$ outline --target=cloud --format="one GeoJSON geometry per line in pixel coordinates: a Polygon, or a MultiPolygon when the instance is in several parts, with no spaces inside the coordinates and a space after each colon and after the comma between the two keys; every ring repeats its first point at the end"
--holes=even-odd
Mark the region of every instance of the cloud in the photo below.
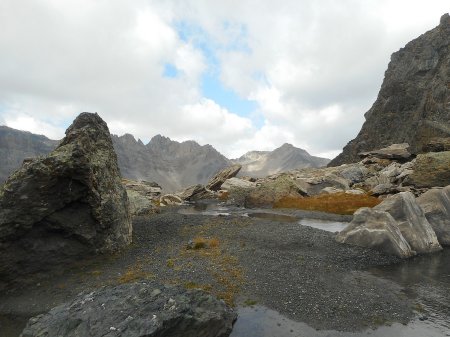
{"type": "Polygon", "coordinates": [[[413,1],[367,0],[320,1],[308,0],[227,1],[215,2],[200,0],[194,2],[172,1],[79,0],[55,1],[3,0],[0,5],[0,121],[57,139],[77,114],[83,111],[96,111],[107,121],[112,132],[119,134],[128,132],[147,142],[154,134],[162,134],[178,140],[194,139],[203,144],[210,143],[227,156],[237,156],[252,149],[271,149],[288,141],[313,153],[332,154],[338,152],[361,128],[364,114],[376,98],[390,55],[412,39],[438,24],[440,15],[449,10],[447,0],[413,1]],[[229,105],[204,96],[205,73],[219,83],[218,90],[228,90],[239,98],[229,105]],[[234,109],[233,104],[252,100],[251,109],[234,109]],[[168,64],[174,76],[167,76],[168,64]]]}

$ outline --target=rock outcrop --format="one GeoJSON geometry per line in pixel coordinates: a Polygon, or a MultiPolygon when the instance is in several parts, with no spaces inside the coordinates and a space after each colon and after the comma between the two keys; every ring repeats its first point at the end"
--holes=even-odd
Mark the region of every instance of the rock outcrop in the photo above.
{"type": "Polygon", "coordinates": [[[140,181],[135,181],[128,179],[122,179],[122,182],[126,190],[130,204],[130,211],[131,215],[136,216],[153,214],[159,212],[159,208],[157,205],[159,201],[161,195],[162,189],[158,184],[154,182],[140,181]]]}
{"type": "Polygon", "coordinates": [[[205,199],[213,199],[215,196],[213,192],[209,190],[208,190],[202,185],[198,184],[190,187],[177,194],[182,200],[189,201],[195,201],[205,199]]]}
{"type": "Polygon", "coordinates": [[[358,155],[363,158],[368,157],[375,157],[380,159],[403,160],[407,160],[411,157],[411,153],[408,151],[409,147],[410,147],[408,143],[404,143],[400,144],[391,144],[390,146],[383,148],[370,151],[364,152],[359,153],[358,155]]]}
{"type": "Polygon", "coordinates": [[[163,286],[147,282],[141,282],[113,287],[106,287],[90,293],[81,294],[71,302],[54,308],[47,313],[30,319],[20,337],[59,337],[100,336],[117,337],[121,336],[136,337],[227,337],[231,332],[233,323],[237,317],[236,313],[223,302],[199,290],[185,290],[179,287],[163,286]]]}
{"type": "Polygon", "coordinates": [[[450,246],[450,185],[442,189],[440,188],[434,188],[429,190],[417,198],[417,202],[424,212],[428,221],[431,225],[435,232],[439,242],[441,245],[450,246]]]}
{"type": "Polygon", "coordinates": [[[345,146],[342,153],[330,162],[329,167],[358,161],[358,153],[383,147],[396,143],[402,143],[406,142],[410,144],[412,153],[419,153],[425,144],[435,137],[448,137],[450,133],[450,88],[449,84],[450,72],[450,14],[444,14],[437,27],[423,34],[392,55],[387,71],[377,99],[369,111],[365,115],[366,120],[359,134],[345,146]]]}
{"type": "Polygon", "coordinates": [[[217,173],[216,174],[215,176],[211,178],[209,182],[207,183],[206,188],[213,191],[218,191],[223,183],[228,179],[232,178],[236,176],[240,170],[242,166],[238,164],[236,164],[225,168],[217,173]]]}
{"type": "Polygon", "coordinates": [[[350,224],[336,236],[336,241],[349,244],[376,249],[391,255],[395,255],[401,258],[407,258],[416,255],[402,234],[395,220],[389,213],[364,207],[356,211],[350,224]]]}
{"type": "Polygon", "coordinates": [[[386,199],[381,203],[373,208],[374,210],[387,212],[394,218],[402,234],[413,250],[419,254],[422,253],[431,253],[442,249],[434,231],[430,224],[426,218],[424,213],[417,203],[413,194],[409,192],[401,192],[386,199]]]}
{"type": "Polygon", "coordinates": [[[120,177],[117,160],[106,123],[97,114],[81,113],[66,131],[66,136],[55,150],[47,156],[28,161],[6,181],[0,189],[0,279],[12,279],[18,275],[45,269],[56,264],[61,264],[97,252],[115,251],[131,242],[131,225],[128,199],[120,177]]]}
{"type": "Polygon", "coordinates": [[[450,185],[450,151],[443,152],[434,152],[419,154],[411,167],[412,171],[408,178],[408,184],[418,187],[423,187],[427,188],[436,187],[442,187],[450,185]]]}

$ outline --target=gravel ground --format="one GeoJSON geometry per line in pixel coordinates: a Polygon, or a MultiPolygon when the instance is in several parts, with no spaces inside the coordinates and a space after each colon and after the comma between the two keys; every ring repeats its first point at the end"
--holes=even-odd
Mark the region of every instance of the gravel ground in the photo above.
{"type": "Polygon", "coordinates": [[[414,305],[397,284],[374,276],[366,271],[375,266],[399,263],[398,258],[386,256],[374,251],[335,243],[333,233],[299,225],[294,222],[281,222],[234,216],[220,217],[179,214],[168,209],[162,213],[148,217],[134,218],[133,244],[123,252],[114,256],[95,257],[89,261],[81,261],[73,266],[30,278],[19,285],[11,286],[0,294],[0,325],[20,325],[27,318],[68,300],[81,291],[93,289],[103,285],[124,283],[142,279],[151,279],[159,282],[183,285],[187,288],[201,288],[222,298],[230,304],[242,306],[256,304],[266,306],[292,319],[304,322],[317,329],[326,329],[354,331],[394,322],[406,323],[412,318],[414,305]],[[194,238],[206,238],[206,247],[192,250],[194,238]]]}

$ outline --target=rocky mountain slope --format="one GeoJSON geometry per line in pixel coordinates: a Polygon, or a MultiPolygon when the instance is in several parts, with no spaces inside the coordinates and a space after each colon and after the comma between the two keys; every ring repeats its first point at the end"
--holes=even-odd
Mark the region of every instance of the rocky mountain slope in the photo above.
{"type": "Polygon", "coordinates": [[[262,177],[273,174],[299,168],[318,167],[328,165],[329,159],[312,156],[305,150],[295,147],[291,144],[285,143],[280,147],[272,151],[252,151],[248,152],[239,158],[232,161],[243,166],[239,175],[248,175],[254,177],[262,177]]]}
{"type": "Polygon", "coordinates": [[[202,146],[194,141],[176,142],[160,135],[154,136],[146,146],[140,140],[136,141],[132,135],[127,134],[123,136],[112,136],[115,150],[118,156],[119,166],[123,176],[132,179],[154,181],[158,183],[167,192],[171,192],[186,187],[197,184],[206,184],[211,177],[218,171],[230,164],[230,161],[216,150],[210,145],[206,145],[202,146]]]}
{"type": "Polygon", "coordinates": [[[9,175],[20,166],[25,158],[31,158],[47,154],[57,146],[58,141],[51,140],[44,136],[40,135],[36,135],[29,132],[21,131],[5,126],[0,126],[0,156],[1,160],[0,169],[0,182],[4,182],[9,175]]]}
{"type": "Polygon", "coordinates": [[[340,155],[331,161],[330,166],[359,161],[357,153],[387,146],[394,143],[410,143],[412,153],[421,152],[423,146],[435,137],[449,137],[450,133],[450,17],[448,13],[441,17],[440,24],[435,28],[421,35],[393,54],[387,70],[377,99],[371,108],[365,115],[366,120],[356,138],[347,144],[340,155]]]}
{"type": "MultiPolygon", "coordinates": [[[[210,145],[200,145],[194,141],[177,142],[160,135],[153,137],[147,145],[140,140],[136,140],[130,133],[122,136],[111,135],[120,170],[123,177],[135,180],[154,181],[162,187],[165,193],[172,192],[197,184],[205,185],[218,171],[233,164],[238,164],[242,165],[241,175],[248,175],[254,177],[260,177],[297,168],[318,167],[326,165],[330,160],[312,156],[302,149],[286,144],[272,151],[252,151],[235,160],[229,160],[210,145]]],[[[58,141],[51,140],[43,136],[17,130],[4,126],[0,126],[0,153],[2,160],[0,164],[0,182],[5,181],[8,176],[21,165],[24,158],[46,155],[57,146],[58,141]]]]}

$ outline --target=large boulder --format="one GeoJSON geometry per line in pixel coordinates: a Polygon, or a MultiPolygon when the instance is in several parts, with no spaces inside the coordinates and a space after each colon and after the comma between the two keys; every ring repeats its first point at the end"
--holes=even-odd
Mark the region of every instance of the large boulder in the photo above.
{"type": "Polygon", "coordinates": [[[189,201],[195,201],[205,199],[210,199],[214,198],[214,194],[213,192],[206,189],[203,185],[199,184],[188,187],[180,193],[178,195],[182,200],[189,201]]]}
{"type": "Polygon", "coordinates": [[[245,188],[243,189],[251,188],[255,188],[257,183],[235,177],[227,179],[221,186],[221,190],[230,190],[234,188],[245,188]]]}
{"type": "Polygon", "coordinates": [[[433,228],[437,236],[439,243],[442,245],[450,246],[450,185],[442,189],[434,188],[429,190],[417,198],[417,202],[424,212],[427,219],[433,228]]]}
{"type": "Polygon", "coordinates": [[[407,183],[419,187],[442,187],[450,185],[450,151],[446,151],[442,152],[433,152],[421,154],[418,155],[412,168],[413,173],[409,175],[407,183]]]}
{"type": "Polygon", "coordinates": [[[117,160],[106,123],[97,114],[81,113],[66,131],[66,136],[55,150],[47,156],[28,161],[6,181],[0,189],[0,279],[13,279],[18,275],[45,269],[56,264],[61,264],[93,253],[114,251],[130,243],[132,227],[130,219],[128,198],[121,181],[117,160]]]}
{"type": "Polygon", "coordinates": [[[105,287],[96,291],[79,295],[73,301],[54,308],[47,313],[31,318],[20,337],[78,337],[83,336],[98,337],[102,336],[109,337],[125,336],[130,337],[227,337],[231,332],[233,323],[237,317],[236,313],[223,302],[199,290],[185,290],[179,287],[162,286],[147,281],[113,287],[105,287]]]}
{"type": "Polygon", "coordinates": [[[440,250],[442,249],[437,239],[435,232],[426,218],[424,213],[417,203],[414,196],[411,192],[401,192],[386,199],[381,203],[373,208],[374,210],[387,212],[395,219],[402,234],[413,250],[419,253],[428,253],[440,250]]]}
{"type": "Polygon", "coordinates": [[[242,167],[241,165],[237,164],[228,167],[220,171],[212,178],[210,180],[206,186],[207,189],[214,191],[218,191],[223,183],[228,179],[236,176],[242,167]]]}
{"type": "Polygon", "coordinates": [[[370,151],[364,152],[359,153],[358,155],[363,158],[368,157],[375,157],[381,159],[402,160],[406,160],[411,157],[411,153],[408,151],[409,147],[409,143],[402,143],[400,144],[391,144],[390,146],[383,148],[370,151]]]}
{"type": "Polygon", "coordinates": [[[363,247],[369,247],[391,255],[395,255],[402,258],[407,258],[416,255],[402,234],[394,218],[387,212],[375,210],[370,208],[364,207],[356,211],[350,224],[336,236],[336,241],[363,247]]]}
{"type": "Polygon", "coordinates": [[[127,194],[130,204],[130,211],[131,215],[135,216],[146,215],[154,214],[159,212],[159,207],[157,206],[159,203],[159,199],[161,195],[162,189],[158,184],[154,182],[140,181],[136,181],[129,179],[122,179],[122,183],[126,189],[127,194]]]}

